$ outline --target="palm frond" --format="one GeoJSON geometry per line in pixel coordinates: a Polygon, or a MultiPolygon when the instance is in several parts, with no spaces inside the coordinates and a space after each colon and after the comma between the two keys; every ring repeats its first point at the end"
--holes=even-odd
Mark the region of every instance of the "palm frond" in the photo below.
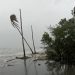
{"type": "Polygon", "coordinates": [[[17,21],[16,15],[12,14],[14,15],[10,15],[11,24],[12,24],[14,28],[19,28],[18,23],[17,25],[18,19],[17,21]]]}
{"type": "Polygon", "coordinates": [[[10,17],[11,22],[15,22],[14,21],[18,22],[17,17],[16,19],[16,14],[15,16],[14,14],[10,16],[10,17]]]}

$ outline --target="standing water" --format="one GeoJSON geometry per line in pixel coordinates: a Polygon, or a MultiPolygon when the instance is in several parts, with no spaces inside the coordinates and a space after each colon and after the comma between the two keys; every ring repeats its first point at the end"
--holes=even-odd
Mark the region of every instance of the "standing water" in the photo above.
{"type": "Polygon", "coordinates": [[[70,65],[60,64],[59,62],[44,60],[39,60],[35,61],[31,58],[30,58],[26,60],[19,59],[15,59],[16,56],[21,56],[23,54],[21,50],[15,49],[11,50],[13,49],[0,49],[0,75],[75,75],[75,66],[74,65],[70,65]],[[8,61],[11,60],[13,61],[8,61]]]}

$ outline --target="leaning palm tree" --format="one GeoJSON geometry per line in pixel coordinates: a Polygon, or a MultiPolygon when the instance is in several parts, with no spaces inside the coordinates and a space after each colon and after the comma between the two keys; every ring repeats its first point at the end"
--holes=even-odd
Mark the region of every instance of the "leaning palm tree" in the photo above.
{"type": "MultiPolygon", "coordinates": [[[[19,27],[17,23],[15,22],[18,22],[16,16],[15,15],[11,15],[10,18],[11,18],[11,22],[14,28],[20,29],[19,28],[19,27]]],[[[24,55],[24,59],[26,56],[24,44],[23,33],[22,26],[21,13],[20,11],[20,18],[21,28],[22,40],[23,49],[24,55]]]]}
{"type": "Polygon", "coordinates": [[[33,55],[33,53],[32,48],[30,46],[23,35],[22,36],[22,31],[21,33],[20,28],[18,24],[18,19],[17,21],[16,14],[15,16],[14,14],[10,16],[11,23],[13,27],[17,29],[20,34],[23,38],[27,45],[30,49],[33,55]]]}

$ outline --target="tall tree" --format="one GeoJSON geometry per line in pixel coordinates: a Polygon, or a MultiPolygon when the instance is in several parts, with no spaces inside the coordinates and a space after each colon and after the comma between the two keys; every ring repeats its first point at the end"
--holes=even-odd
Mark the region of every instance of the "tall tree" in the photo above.
{"type": "Polygon", "coordinates": [[[22,40],[23,50],[24,54],[24,58],[26,58],[25,48],[24,44],[23,33],[22,21],[21,10],[20,8],[20,22],[21,28],[22,40]]]}
{"type": "MultiPolygon", "coordinates": [[[[15,16],[14,14],[10,16],[11,23],[15,29],[16,28],[19,32],[22,37],[22,34],[19,26],[17,22],[18,22],[17,17],[16,19],[16,14],[15,16]]],[[[32,48],[30,46],[24,36],[23,37],[23,38],[30,50],[31,50],[32,54],[33,54],[32,48]]]]}

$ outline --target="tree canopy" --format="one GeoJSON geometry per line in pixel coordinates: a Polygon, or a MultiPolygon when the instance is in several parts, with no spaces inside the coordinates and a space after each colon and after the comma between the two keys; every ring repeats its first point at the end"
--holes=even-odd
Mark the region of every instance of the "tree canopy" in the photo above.
{"type": "Polygon", "coordinates": [[[65,18],[63,20],[62,18],[55,28],[53,27],[49,27],[49,30],[51,34],[51,36],[46,32],[45,31],[42,37],[42,41],[41,39],[42,43],[42,44],[46,45],[43,47],[47,50],[46,51],[48,58],[54,57],[53,58],[53,59],[56,58],[59,60],[62,60],[68,62],[66,63],[73,62],[75,61],[75,27],[74,18],[72,18],[68,20],[65,18]],[[53,49],[53,53],[52,51],[53,49]]]}

